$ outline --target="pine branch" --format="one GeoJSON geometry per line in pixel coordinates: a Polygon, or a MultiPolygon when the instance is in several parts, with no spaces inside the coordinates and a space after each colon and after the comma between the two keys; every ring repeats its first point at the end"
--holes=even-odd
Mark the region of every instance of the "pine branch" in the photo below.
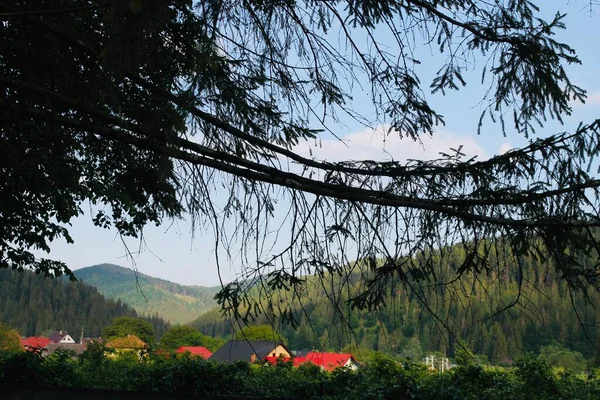
{"type": "MultiPolygon", "coordinates": [[[[600,221],[549,219],[522,219],[500,218],[463,211],[458,208],[451,208],[437,202],[394,195],[386,192],[363,189],[317,181],[240,158],[231,154],[218,151],[181,139],[174,143],[162,142],[134,136],[121,131],[68,118],[46,113],[41,110],[8,103],[0,98],[0,107],[37,119],[51,122],[101,136],[105,138],[133,145],[140,148],[157,152],[198,165],[202,165],[234,175],[256,181],[273,184],[313,194],[337,199],[391,207],[405,207],[433,211],[467,220],[488,223],[493,225],[519,227],[533,227],[600,226],[600,221]],[[172,144],[184,147],[199,154],[194,154],[174,148],[172,144]]],[[[600,186],[600,181],[596,181],[594,187],[600,186]]]]}
{"type": "MultiPolygon", "coordinates": [[[[90,5],[86,6],[69,8],[53,10],[38,10],[18,11],[14,11],[10,12],[0,13],[0,20],[9,20],[14,18],[18,18],[30,16],[52,16],[64,14],[70,14],[89,11],[103,9],[109,7],[111,3],[107,3],[102,5],[90,5]]],[[[14,8],[7,5],[3,3],[0,3],[0,7],[15,10],[14,8]]]]}

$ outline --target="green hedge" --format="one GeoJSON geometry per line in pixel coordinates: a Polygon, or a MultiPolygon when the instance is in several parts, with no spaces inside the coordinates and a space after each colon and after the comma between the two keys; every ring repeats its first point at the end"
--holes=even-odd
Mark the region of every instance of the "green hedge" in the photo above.
{"type": "Polygon", "coordinates": [[[92,348],[76,361],[70,354],[58,352],[46,359],[30,353],[0,354],[0,388],[55,388],[108,389],[140,392],[231,395],[282,398],[371,399],[429,399],[433,400],[468,399],[521,399],[525,400],[548,399],[600,399],[600,378],[593,375],[588,376],[574,375],[567,372],[555,373],[547,363],[536,357],[528,356],[519,360],[512,369],[492,368],[488,369],[475,366],[458,367],[444,373],[430,372],[423,365],[412,363],[400,364],[380,354],[376,354],[358,371],[339,369],[331,373],[321,371],[318,367],[308,364],[295,369],[290,364],[280,363],[274,366],[252,365],[241,362],[229,365],[185,356],[166,355],[145,357],[141,360],[134,355],[108,359],[101,350],[92,348]]]}

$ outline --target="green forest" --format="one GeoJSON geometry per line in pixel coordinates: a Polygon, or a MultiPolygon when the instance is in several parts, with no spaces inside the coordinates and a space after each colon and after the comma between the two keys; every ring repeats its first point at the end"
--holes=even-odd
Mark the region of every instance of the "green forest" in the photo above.
{"type": "MultiPolygon", "coordinates": [[[[103,329],[111,323],[114,318],[123,316],[130,317],[139,317],[138,313],[128,305],[119,300],[107,299],[93,287],[81,282],[74,282],[58,278],[50,278],[38,275],[30,271],[24,271],[0,270],[0,322],[14,328],[23,336],[43,335],[56,330],[64,330],[70,332],[75,339],[79,339],[82,329],[85,337],[99,337],[103,329]]],[[[154,331],[158,338],[168,329],[169,324],[158,316],[140,316],[152,323],[154,331]]]]}
{"type": "MultiPolygon", "coordinates": [[[[519,268],[502,264],[506,258],[489,253],[490,270],[476,275],[465,273],[456,281],[458,261],[464,258],[461,247],[457,246],[428,255],[439,259],[437,277],[445,285],[431,285],[426,281],[412,280],[412,288],[391,282],[382,290],[388,300],[386,306],[368,310],[353,309],[348,299],[368,285],[370,277],[355,273],[307,277],[301,293],[275,289],[268,293],[256,291],[253,295],[269,297],[282,306],[281,310],[267,310],[252,323],[274,323],[279,333],[293,349],[321,349],[333,351],[347,350],[359,354],[380,351],[401,359],[406,358],[419,359],[430,352],[454,358],[457,343],[462,342],[485,363],[506,364],[529,352],[562,359],[562,363],[579,370],[586,370],[586,361],[597,363],[600,317],[592,304],[598,300],[596,294],[587,300],[570,292],[556,274],[551,262],[532,258],[523,260],[519,268]],[[533,276],[532,280],[524,280],[522,276],[533,276]]],[[[217,309],[201,316],[190,325],[211,336],[229,336],[237,325],[217,309]]],[[[383,260],[377,260],[377,268],[381,271],[383,260]]]]}

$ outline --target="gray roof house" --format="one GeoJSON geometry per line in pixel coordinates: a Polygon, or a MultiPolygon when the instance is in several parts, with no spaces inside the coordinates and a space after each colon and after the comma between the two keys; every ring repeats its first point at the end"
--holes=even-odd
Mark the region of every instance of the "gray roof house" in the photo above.
{"type": "Polygon", "coordinates": [[[268,356],[279,357],[279,356],[288,357],[292,356],[290,352],[281,341],[267,341],[245,340],[230,340],[210,356],[209,359],[228,363],[238,361],[253,362],[257,360],[261,360],[268,356]]]}
{"type": "Polygon", "coordinates": [[[76,343],[74,339],[65,331],[61,330],[57,331],[54,331],[49,337],[50,343],[69,343],[71,344],[76,343]]]}
{"type": "Polygon", "coordinates": [[[73,352],[75,356],[80,356],[85,350],[87,346],[83,344],[71,343],[49,343],[47,346],[47,356],[52,355],[55,351],[60,350],[73,352]]]}

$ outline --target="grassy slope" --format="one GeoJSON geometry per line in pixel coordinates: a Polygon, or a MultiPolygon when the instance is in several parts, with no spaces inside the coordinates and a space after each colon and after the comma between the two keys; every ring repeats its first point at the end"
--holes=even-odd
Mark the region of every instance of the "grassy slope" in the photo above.
{"type": "Polygon", "coordinates": [[[200,315],[216,306],[213,296],[220,289],[215,287],[185,286],[139,273],[137,275],[139,288],[136,283],[136,276],[133,270],[115,265],[109,264],[102,264],[80,269],[75,271],[77,278],[95,287],[107,298],[120,299],[142,314],[157,314],[172,323],[186,323],[192,321],[200,315]]]}

